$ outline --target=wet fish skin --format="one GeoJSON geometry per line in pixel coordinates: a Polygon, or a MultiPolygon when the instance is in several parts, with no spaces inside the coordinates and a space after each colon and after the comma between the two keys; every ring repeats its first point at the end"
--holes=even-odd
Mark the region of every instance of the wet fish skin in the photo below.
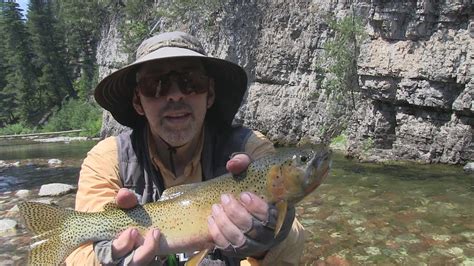
{"type": "Polygon", "coordinates": [[[104,211],[92,213],[80,212],[39,203],[29,202],[24,202],[19,205],[20,212],[25,221],[27,226],[35,235],[28,262],[31,265],[60,265],[69,254],[82,244],[92,241],[107,240],[113,239],[121,232],[127,228],[135,226],[143,236],[150,228],[157,228],[161,230],[160,247],[160,255],[171,254],[181,252],[208,249],[212,247],[212,240],[208,232],[207,219],[211,212],[211,208],[214,203],[219,203],[221,194],[233,194],[236,198],[242,192],[247,191],[255,193],[271,204],[280,204],[285,207],[285,211],[279,211],[279,220],[283,220],[287,205],[292,206],[319,186],[328,173],[331,164],[330,153],[326,148],[321,147],[314,149],[288,149],[273,155],[262,158],[252,163],[243,178],[235,178],[229,173],[204,182],[174,187],[165,191],[159,201],[138,206],[127,210],[118,208],[114,203],[104,205],[104,211]],[[187,246],[190,250],[183,250],[182,246],[187,246]]]}

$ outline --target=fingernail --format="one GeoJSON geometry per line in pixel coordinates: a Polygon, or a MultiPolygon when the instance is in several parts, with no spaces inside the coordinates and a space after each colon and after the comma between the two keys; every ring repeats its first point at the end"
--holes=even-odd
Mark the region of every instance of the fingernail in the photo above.
{"type": "Polygon", "coordinates": [[[219,205],[217,204],[213,204],[212,207],[212,213],[217,215],[220,211],[221,210],[219,205]]]}
{"type": "Polygon", "coordinates": [[[153,236],[155,240],[158,240],[160,235],[160,231],[157,229],[153,229],[153,236]]]}
{"type": "Polygon", "coordinates": [[[222,196],[221,194],[221,200],[223,204],[228,204],[230,202],[230,198],[227,194],[223,194],[222,196]]]}
{"type": "Polygon", "coordinates": [[[249,193],[243,192],[245,193],[241,193],[240,198],[242,202],[246,205],[250,204],[252,199],[251,200],[251,195],[250,197],[249,193]]]}

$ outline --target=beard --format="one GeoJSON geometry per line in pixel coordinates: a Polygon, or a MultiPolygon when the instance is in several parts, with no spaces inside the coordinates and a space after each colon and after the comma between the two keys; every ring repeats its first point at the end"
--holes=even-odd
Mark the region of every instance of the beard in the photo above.
{"type": "Polygon", "coordinates": [[[202,123],[198,123],[192,108],[184,102],[168,102],[159,112],[159,126],[157,130],[160,137],[172,147],[177,147],[182,146],[188,143],[199,133],[202,123]],[[173,117],[176,113],[178,117],[173,117]]]}

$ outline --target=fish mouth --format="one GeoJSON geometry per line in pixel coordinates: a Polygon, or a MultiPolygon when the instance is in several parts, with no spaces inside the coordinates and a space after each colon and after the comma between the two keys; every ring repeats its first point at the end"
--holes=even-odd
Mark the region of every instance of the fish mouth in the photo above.
{"type": "Polygon", "coordinates": [[[305,189],[304,190],[305,194],[309,194],[317,188],[328,175],[330,169],[332,164],[332,158],[331,160],[332,151],[328,149],[325,149],[320,152],[316,153],[308,165],[306,172],[304,185],[305,189]]]}

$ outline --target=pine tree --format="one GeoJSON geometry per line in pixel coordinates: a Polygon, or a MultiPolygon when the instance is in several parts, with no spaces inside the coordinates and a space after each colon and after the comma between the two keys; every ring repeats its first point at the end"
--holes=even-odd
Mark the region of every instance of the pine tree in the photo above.
{"type": "Polygon", "coordinates": [[[57,106],[61,106],[62,102],[69,96],[75,96],[70,76],[69,66],[66,59],[66,51],[62,32],[58,26],[57,18],[54,14],[52,0],[30,0],[27,25],[31,38],[33,50],[36,56],[33,63],[39,71],[38,80],[38,90],[41,96],[40,101],[43,116],[39,122],[42,123],[48,116],[53,108],[57,106]]]}
{"type": "Polygon", "coordinates": [[[64,31],[66,45],[68,49],[68,60],[71,65],[72,71],[72,76],[75,81],[75,88],[80,98],[85,99],[90,96],[90,92],[94,85],[96,68],[96,50],[100,36],[100,29],[102,20],[105,14],[104,8],[96,1],[56,0],[57,7],[58,19],[64,31]]]}
{"type": "Polygon", "coordinates": [[[38,94],[36,88],[36,80],[35,71],[31,64],[31,60],[33,56],[29,45],[30,41],[27,33],[25,24],[18,4],[14,2],[0,2],[0,9],[1,13],[0,20],[0,31],[3,37],[2,42],[2,72],[4,86],[1,87],[1,95],[0,108],[1,112],[0,123],[3,124],[8,123],[23,122],[27,124],[33,124],[38,120],[39,109],[38,94]]]}

